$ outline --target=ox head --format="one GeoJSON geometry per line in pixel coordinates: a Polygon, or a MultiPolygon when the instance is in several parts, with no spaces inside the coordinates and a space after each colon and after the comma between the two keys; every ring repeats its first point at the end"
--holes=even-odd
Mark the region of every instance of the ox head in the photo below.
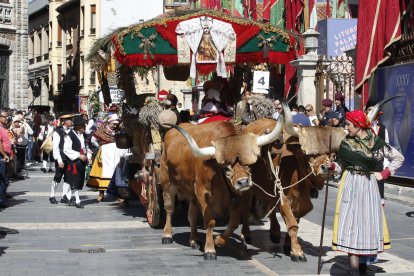
{"type": "Polygon", "coordinates": [[[309,163],[315,175],[316,175],[323,179],[326,179],[328,175],[328,169],[324,164],[328,159],[332,159],[334,153],[339,150],[341,142],[347,134],[346,130],[340,127],[311,127],[293,126],[292,121],[292,116],[290,110],[285,114],[285,130],[288,136],[297,137],[302,150],[308,157],[309,163]]]}
{"type": "MultiPolygon", "coordinates": [[[[206,158],[214,158],[220,166],[224,168],[224,174],[228,183],[230,183],[232,188],[237,191],[243,191],[248,189],[252,186],[250,170],[249,166],[256,163],[257,159],[260,154],[260,147],[271,143],[278,139],[281,133],[283,126],[283,117],[281,116],[279,120],[281,123],[276,124],[275,128],[270,133],[258,136],[250,133],[230,136],[215,139],[211,142],[213,146],[200,148],[192,136],[184,129],[176,125],[167,124],[174,128],[184,136],[188,142],[192,152],[195,157],[206,158]]],[[[288,109],[287,104],[283,108],[288,109]]]]}

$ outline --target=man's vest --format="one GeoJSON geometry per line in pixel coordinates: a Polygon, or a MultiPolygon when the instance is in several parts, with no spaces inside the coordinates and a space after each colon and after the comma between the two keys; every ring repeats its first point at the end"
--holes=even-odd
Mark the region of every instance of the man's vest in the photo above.
{"type": "Polygon", "coordinates": [[[64,139],[67,134],[63,129],[62,127],[59,127],[55,130],[58,135],[59,135],[60,139],[59,146],[60,155],[63,161],[65,161],[67,160],[67,156],[64,153],[64,139]]]}
{"type": "MultiPolygon", "coordinates": [[[[67,134],[72,141],[72,150],[76,151],[77,152],[81,152],[81,143],[78,137],[74,131],[75,130],[72,130],[67,134]]],[[[85,148],[87,148],[86,142],[86,138],[84,134],[83,133],[85,144],[85,148]]],[[[77,160],[73,160],[75,161],[70,161],[73,162],[77,162],[77,160]]],[[[86,152],[82,153],[82,154],[86,155],[86,152]]]]}

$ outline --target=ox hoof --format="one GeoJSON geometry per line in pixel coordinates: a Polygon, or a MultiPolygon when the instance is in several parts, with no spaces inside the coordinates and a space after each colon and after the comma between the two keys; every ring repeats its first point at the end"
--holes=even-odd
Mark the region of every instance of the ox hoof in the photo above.
{"type": "Polygon", "coordinates": [[[173,239],[170,237],[163,237],[162,240],[162,244],[172,244],[173,243],[173,239]]]}
{"type": "Polygon", "coordinates": [[[280,235],[269,234],[271,235],[269,235],[271,242],[276,244],[280,243],[280,239],[281,239],[280,235]]]}
{"type": "Polygon", "coordinates": [[[212,252],[207,252],[205,253],[204,254],[204,260],[217,260],[217,258],[216,253],[212,252]]]}
{"type": "Polygon", "coordinates": [[[196,250],[200,249],[200,245],[195,241],[191,241],[190,244],[190,246],[192,250],[196,250]]]}
{"type": "Polygon", "coordinates": [[[245,245],[249,244],[250,246],[252,244],[252,240],[251,237],[245,237],[244,240],[243,244],[245,245]]]}
{"type": "Polygon", "coordinates": [[[306,256],[305,255],[301,256],[296,256],[292,255],[291,258],[292,261],[297,262],[307,262],[306,256]]]}

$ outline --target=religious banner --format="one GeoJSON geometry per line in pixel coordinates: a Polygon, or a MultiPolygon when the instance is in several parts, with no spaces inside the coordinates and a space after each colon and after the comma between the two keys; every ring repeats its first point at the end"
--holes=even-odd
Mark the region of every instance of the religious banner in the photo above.
{"type": "MultiPolygon", "coordinates": [[[[206,63],[217,64],[216,71],[218,76],[225,78],[227,78],[227,73],[225,63],[224,51],[230,44],[232,49],[236,49],[236,34],[231,24],[206,16],[198,17],[183,21],[178,24],[176,28],[177,38],[177,53],[182,53],[188,50],[184,42],[184,38],[188,45],[188,47],[192,53],[191,58],[190,77],[195,78],[196,76],[196,63],[202,64],[206,63]]],[[[227,52],[227,57],[233,60],[235,60],[236,51],[227,52]],[[233,52],[233,57],[229,56],[233,52]]],[[[182,57],[178,57],[179,62],[182,61],[186,63],[187,59],[187,51],[182,57]]]]}

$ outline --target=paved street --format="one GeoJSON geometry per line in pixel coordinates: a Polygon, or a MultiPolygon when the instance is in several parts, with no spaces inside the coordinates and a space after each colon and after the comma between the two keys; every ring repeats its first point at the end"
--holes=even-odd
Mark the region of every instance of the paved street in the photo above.
{"type": "MultiPolygon", "coordinates": [[[[53,174],[43,174],[38,167],[30,169],[30,179],[12,183],[9,192],[15,197],[8,202],[13,206],[0,213],[0,226],[19,230],[19,234],[8,234],[0,240],[0,275],[198,275],[311,275],[316,274],[321,217],[324,192],[320,192],[320,198],[314,201],[315,207],[314,211],[300,222],[300,235],[308,261],[304,263],[294,263],[283,252],[283,244],[273,245],[268,238],[268,223],[253,227],[253,244],[244,250],[236,239],[232,240],[227,248],[218,250],[218,261],[204,261],[202,252],[188,248],[189,231],[184,212],[180,212],[175,220],[179,226],[174,228],[174,243],[170,245],[161,245],[162,230],[151,229],[146,223],[143,209],[137,201],[131,202],[127,208],[116,202],[96,202],[97,193],[86,188],[81,194],[86,208],[78,209],[61,204],[51,205],[48,201],[50,185],[53,174]]],[[[386,201],[386,209],[393,248],[380,256],[380,261],[370,269],[371,273],[380,273],[390,275],[414,275],[414,257],[413,208],[386,201]]],[[[329,251],[325,254],[322,274],[343,275],[347,272],[347,257],[343,254],[329,251]]],[[[327,227],[325,231],[324,249],[329,250],[332,233],[333,209],[337,189],[329,188],[329,208],[327,216],[327,227]]],[[[218,227],[217,232],[222,231],[224,227],[218,227]]]]}

